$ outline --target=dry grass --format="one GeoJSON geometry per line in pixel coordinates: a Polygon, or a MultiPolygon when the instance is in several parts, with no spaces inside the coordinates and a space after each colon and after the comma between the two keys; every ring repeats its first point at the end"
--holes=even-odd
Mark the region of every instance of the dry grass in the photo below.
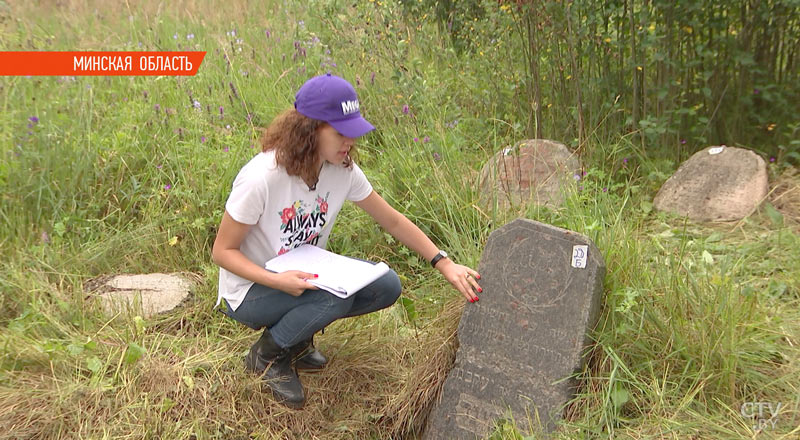
{"type": "Polygon", "coordinates": [[[790,227],[796,232],[800,233],[800,173],[794,168],[787,168],[777,179],[771,186],[769,201],[783,216],[786,225],[790,227]]]}
{"type": "Polygon", "coordinates": [[[43,354],[17,346],[17,358],[28,358],[28,368],[7,372],[0,384],[0,418],[8,429],[0,433],[2,439],[65,438],[186,438],[192,431],[197,438],[329,439],[374,438],[407,438],[422,428],[432,403],[437,397],[455,353],[455,332],[463,303],[454,297],[437,316],[416,330],[404,322],[399,310],[391,309],[369,316],[336,322],[316,338],[317,344],[330,359],[329,366],[322,372],[300,373],[308,396],[306,407],[298,411],[288,409],[274,402],[268,389],[262,390],[261,380],[244,372],[242,366],[243,355],[255,338],[255,333],[231,322],[220,322],[222,335],[190,335],[172,325],[148,327],[141,343],[148,354],[132,366],[122,362],[124,343],[103,339],[108,358],[103,374],[93,376],[82,364],[81,358],[53,363],[43,354]]]}

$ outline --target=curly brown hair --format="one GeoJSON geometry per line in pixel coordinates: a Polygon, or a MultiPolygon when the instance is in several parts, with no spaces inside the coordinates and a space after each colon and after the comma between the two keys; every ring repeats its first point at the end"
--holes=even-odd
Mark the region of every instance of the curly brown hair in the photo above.
{"type": "MultiPolygon", "coordinates": [[[[274,118],[263,134],[260,141],[263,153],[275,149],[277,164],[284,167],[290,176],[299,176],[306,182],[317,182],[319,170],[317,166],[318,160],[318,130],[328,124],[326,122],[306,117],[293,108],[283,112],[274,118]]],[[[355,146],[353,146],[343,164],[347,168],[352,168],[351,156],[355,153],[355,146]]]]}

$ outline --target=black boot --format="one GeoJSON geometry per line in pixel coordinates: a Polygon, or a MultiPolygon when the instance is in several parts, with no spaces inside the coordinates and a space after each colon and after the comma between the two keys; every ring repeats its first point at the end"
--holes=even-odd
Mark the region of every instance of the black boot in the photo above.
{"type": "Polygon", "coordinates": [[[296,409],[302,408],[305,402],[303,387],[296,373],[291,367],[292,355],[291,350],[282,348],[276,343],[266,328],[261,337],[251,348],[245,359],[245,366],[247,371],[257,374],[264,374],[263,379],[271,388],[274,398],[279,402],[291,408],[296,409]]]}
{"type": "Polygon", "coordinates": [[[298,370],[319,370],[324,368],[328,361],[323,354],[316,349],[313,342],[313,335],[312,338],[302,342],[291,348],[295,361],[295,365],[298,370]]]}

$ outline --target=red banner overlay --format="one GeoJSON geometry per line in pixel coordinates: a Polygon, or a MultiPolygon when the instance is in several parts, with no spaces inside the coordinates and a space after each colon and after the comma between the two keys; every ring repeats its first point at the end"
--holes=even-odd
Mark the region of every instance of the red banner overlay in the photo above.
{"type": "Polygon", "coordinates": [[[30,52],[16,51],[14,52],[0,52],[0,76],[18,76],[23,75],[46,76],[155,76],[159,75],[192,76],[196,74],[207,52],[112,52],[108,51],[94,52],[30,52]]]}

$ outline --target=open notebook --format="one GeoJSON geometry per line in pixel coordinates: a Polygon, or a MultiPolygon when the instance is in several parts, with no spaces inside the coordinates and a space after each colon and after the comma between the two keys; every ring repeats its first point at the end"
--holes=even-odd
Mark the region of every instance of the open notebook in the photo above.
{"type": "Polygon", "coordinates": [[[267,261],[265,265],[266,269],[278,273],[290,270],[298,270],[320,275],[315,279],[309,279],[308,282],[341,298],[346,298],[374,281],[390,270],[388,266],[382,262],[375,265],[336,254],[309,244],[305,244],[288,252],[267,261]]]}

